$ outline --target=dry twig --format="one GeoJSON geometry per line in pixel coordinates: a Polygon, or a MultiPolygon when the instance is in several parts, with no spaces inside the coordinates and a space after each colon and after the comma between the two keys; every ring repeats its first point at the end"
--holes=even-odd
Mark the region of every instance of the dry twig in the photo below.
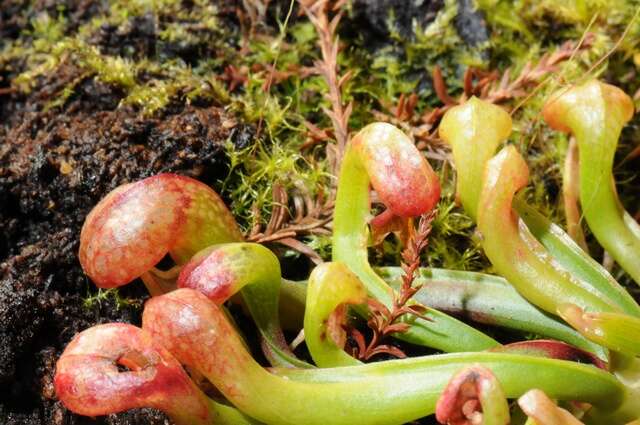
{"type": "Polygon", "coordinates": [[[233,92],[236,88],[245,86],[248,81],[248,71],[246,66],[236,67],[232,65],[228,65],[225,69],[223,75],[220,76],[219,79],[227,83],[227,88],[229,92],[233,92]]]}
{"type": "MultiPolygon", "coordinates": [[[[352,109],[352,103],[345,105],[342,100],[342,89],[351,76],[350,71],[339,76],[338,63],[339,41],[336,30],[343,13],[344,0],[335,1],[325,0],[298,0],[302,9],[314,26],[318,34],[318,43],[321,50],[322,59],[315,62],[313,69],[290,69],[286,71],[277,71],[273,65],[269,70],[269,77],[263,88],[268,93],[272,84],[288,78],[294,73],[314,73],[322,76],[327,84],[329,93],[325,94],[332,107],[322,109],[331,120],[333,129],[321,129],[312,123],[304,122],[309,132],[309,138],[302,148],[305,149],[320,142],[324,142],[332,138],[336,141],[335,145],[327,144],[327,153],[334,176],[337,172],[349,136],[348,122],[352,109]]],[[[299,188],[298,193],[293,196],[294,214],[289,214],[289,196],[282,186],[276,185],[273,189],[273,211],[269,222],[264,230],[258,226],[252,230],[248,237],[250,241],[262,243],[267,242],[278,242],[304,254],[317,263],[322,261],[318,254],[295,238],[302,236],[316,234],[330,234],[330,225],[335,197],[335,187],[328,193],[315,199],[303,188],[299,188]]]]}
{"type": "MultiPolygon", "coordinates": [[[[400,113],[399,108],[405,108],[406,98],[403,94],[395,108],[386,107],[387,112],[374,111],[374,115],[377,119],[389,122],[402,128],[410,134],[416,141],[419,148],[424,149],[440,143],[437,134],[437,126],[444,113],[453,106],[463,102],[472,96],[476,96],[492,103],[503,103],[530,95],[532,87],[536,87],[541,84],[546,77],[557,70],[559,64],[572,58],[576,52],[589,49],[594,44],[594,35],[588,32],[580,42],[567,41],[555,52],[544,54],[536,64],[527,63],[516,77],[512,78],[510,68],[501,75],[496,71],[484,71],[472,68],[467,69],[463,78],[463,92],[457,99],[450,95],[441,71],[439,67],[435,66],[432,71],[432,83],[436,95],[443,105],[426,111],[420,116],[416,116],[413,108],[400,113]]],[[[408,97],[415,96],[415,92],[408,97]]]]}
{"type": "MultiPolygon", "coordinates": [[[[317,264],[323,262],[318,254],[306,245],[295,238],[307,235],[327,235],[331,234],[330,224],[333,210],[333,202],[326,199],[322,194],[314,198],[302,187],[296,190],[292,200],[293,208],[293,214],[290,213],[290,201],[288,193],[282,185],[276,183],[273,187],[273,207],[271,217],[264,230],[260,224],[256,224],[247,237],[248,241],[259,243],[276,242],[298,251],[307,256],[317,264]]],[[[256,223],[260,222],[259,210],[254,207],[253,214],[256,219],[256,223]]]]}
{"type": "Polygon", "coordinates": [[[352,76],[351,72],[340,75],[338,64],[339,38],[336,33],[337,27],[343,15],[343,7],[347,0],[332,1],[328,0],[299,0],[302,9],[314,26],[319,37],[318,42],[321,51],[322,59],[315,62],[314,67],[317,73],[323,77],[329,89],[326,96],[331,105],[331,109],[322,108],[326,115],[331,119],[336,145],[336,150],[333,154],[332,164],[333,172],[337,172],[349,136],[348,121],[352,111],[353,103],[344,104],[342,98],[342,89],[352,76]]]}

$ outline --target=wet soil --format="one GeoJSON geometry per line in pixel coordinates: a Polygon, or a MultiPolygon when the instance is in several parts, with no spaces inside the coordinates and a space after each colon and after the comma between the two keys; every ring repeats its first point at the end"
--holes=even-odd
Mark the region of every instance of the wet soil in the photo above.
{"type": "MultiPolygon", "coordinates": [[[[0,153],[0,231],[4,237],[0,246],[0,347],[0,424],[78,423],[56,403],[51,385],[54,363],[61,350],[76,332],[98,323],[117,321],[138,323],[145,292],[140,284],[121,291],[121,296],[132,300],[130,304],[123,305],[110,298],[88,305],[83,301],[95,291],[80,269],[77,257],[79,233],[85,216],[101,197],[118,185],[161,172],[177,172],[198,178],[208,183],[215,183],[227,171],[221,144],[241,128],[218,107],[181,106],[160,118],[143,119],[134,111],[110,108],[116,105],[117,96],[106,87],[97,87],[96,82],[86,81],[86,91],[70,103],[65,113],[26,112],[16,111],[5,124],[0,153]]],[[[140,412],[117,419],[106,419],[104,423],[165,423],[159,415],[140,412]]]]}
{"type": "MultiPolygon", "coordinates": [[[[228,140],[244,143],[250,138],[251,128],[240,124],[221,108],[210,104],[172,104],[159,116],[145,118],[136,110],[118,105],[123,95],[120,89],[98,82],[92,77],[81,79],[72,97],[61,107],[47,110],[46,106],[67,83],[81,77],[81,71],[66,64],[37,82],[29,95],[4,92],[0,96],[0,271],[0,425],[69,424],[169,424],[167,418],[157,411],[143,409],[97,419],[83,418],[69,413],[55,398],[52,382],[56,360],[64,347],[76,333],[98,323],[115,322],[139,323],[146,292],[139,282],[119,291],[125,302],[108,297],[86,301],[97,292],[81,270],[77,257],[80,229],[86,215],[103,196],[118,185],[162,172],[175,172],[191,176],[213,185],[226,175],[227,168],[223,145],[228,140]]],[[[131,26],[131,34],[117,33],[109,28],[101,28],[95,42],[110,53],[141,57],[155,52],[154,33],[143,20],[131,26]]],[[[56,11],[56,4],[8,1],[0,3],[0,34],[5,41],[19,36],[37,9],[56,11]]],[[[65,6],[69,21],[79,23],[100,12],[109,3],[96,1],[71,1],[65,6]]],[[[6,87],[23,65],[14,63],[0,70],[0,87],[6,87]]]]}

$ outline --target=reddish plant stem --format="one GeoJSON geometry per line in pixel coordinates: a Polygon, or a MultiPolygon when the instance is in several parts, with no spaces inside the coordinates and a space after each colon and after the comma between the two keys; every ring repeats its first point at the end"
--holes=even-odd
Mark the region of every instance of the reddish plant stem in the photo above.
{"type": "Polygon", "coordinates": [[[331,109],[323,108],[324,112],[331,120],[333,126],[337,149],[334,155],[332,167],[335,173],[339,169],[339,165],[348,141],[349,134],[348,121],[352,111],[352,104],[344,104],[342,98],[342,87],[351,77],[351,71],[339,76],[338,58],[339,46],[339,39],[335,32],[343,14],[344,0],[333,2],[329,0],[299,0],[305,13],[315,28],[319,38],[318,43],[321,51],[322,59],[315,62],[315,68],[318,74],[322,76],[327,84],[329,90],[326,96],[331,105],[331,109]],[[330,12],[335,12],[334,17],[329,18],[330,12]]]}
{"type": "Polygon", "coordinates": [[[413,285],[416,273],[420,266],[420,256],[428,244],[428,238],[432,229],[432,223],[437,213],[437,209],[430,212],[421,216],[417,231],[412,225],[408,226],[410,232],[407,245],[402,254],[403,262],[401,266],[404,273],[400,290],[394,296],[392,308],[388,309],[384,304],[372,298],[367,301],[371,316],[367,323],[373,334],[372,338],[367,345],[363,334],[356,329],[350,329],[351,335],[357,346],[353,350],[353,355],[362,360],[368,360],[376,355],[384,353],[400,358],[405,358],[406,354],[397,347],[382,343],[385,337],[393,333],[401,333],[409,330],[410,324],[398,322],[404,315],[411,315],[430,320],[423,315],[426,311],[425,307],[419,304],[410,303],[411,298],[419,291],[422,285],[413,285]]]}

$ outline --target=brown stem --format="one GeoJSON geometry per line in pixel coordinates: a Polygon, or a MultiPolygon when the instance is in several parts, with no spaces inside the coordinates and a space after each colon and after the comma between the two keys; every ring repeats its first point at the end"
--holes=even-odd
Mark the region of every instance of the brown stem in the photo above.
{"type": "Polygon", "coordinates": [[[329,91],[326,96],[330,102],[331,110],[323,108],[324,112],[330,118],[333,125],[337,148],[333,165],[334,174],[336,173],[348,141],[348,121],[351,114],[352,104],[344,104],[342,98],[342,88],[351,76],[349,72],[339,77],[338,57],[339,47],[339,41],[336,30],[343,13],[341,9],[344,2],[340,1],[333,4],[328,0],[299,0],[305,13],[314,26],[319,38],[318,42],[321,52],[322,60],[316,62],[315,67],[318,73],[323,76],[328,86],[329,91]],[[331,19],[329,17],[330,9],[337,11],[331,19]]]}

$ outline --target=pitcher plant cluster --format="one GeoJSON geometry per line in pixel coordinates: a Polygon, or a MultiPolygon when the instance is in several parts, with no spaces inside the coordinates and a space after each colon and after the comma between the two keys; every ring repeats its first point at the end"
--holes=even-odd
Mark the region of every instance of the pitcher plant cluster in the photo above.
{"type": "MultiPolygon", "coordinates": [[[[58,360],[54,388],[65,407],[81,415],[99,416],[145,406],[163,410],[176,425],[233,424],[402,424],[432,415],[441,424],[627,424],[640,419],[640,307],[631,295],[565,231],[527,203],[522,190],[528,185],[529,169],[523,156],[508,141],[512,119],[502,108],[473,97],[445,112],[439,128],[440,137],[451,147],[457,174],[457,198],[467,215],[476,222],[481,244],[497,275],[421,267],[440,193],[439,178],[410,138],[392,124],[374,123],[363,128],[347,143],[341,161],[333,219],[332,261],[317,265],[306,281],[283,280],[278,257],[263,245],[245,242],[236,221],[218,195],[206,185],[185,176],[162,174],[116,188],[89,213],[81,232],[80,261],[87,275],[100,288],[115,288],[141,278],[152,297],[145,305],[141,327],[127,324],[102,324],[76,334],[58,360]],[[401,266],[376,268],[370,264],[368,246],[392,232],[405,244],[401,266]],[[252,318],[259,333],[263,358],[259,360],[227,310],[229,303],[239,303],[252,318]],[[310,356],[298,357],[281,328],[285,323],[303,339],[310,356]],[[503,344],[487,333],[487,325],[508,329],[522,341],[503,344]],[[402,347],[413,346],[438,354],[414,356],[402,347]],[[158,268],[168,255],[175,266],[158,268]]],[[[618,88],[593,80],[562,89],[549,99],[541,113],[550,127],[575,137],[579,169],[566,184],[578,185],[580,213],[596,239],[634,280],[640,284],[640,225],[620,206],[611,170],[619,134],[634,112],[631,99],[618,88]]]]}

